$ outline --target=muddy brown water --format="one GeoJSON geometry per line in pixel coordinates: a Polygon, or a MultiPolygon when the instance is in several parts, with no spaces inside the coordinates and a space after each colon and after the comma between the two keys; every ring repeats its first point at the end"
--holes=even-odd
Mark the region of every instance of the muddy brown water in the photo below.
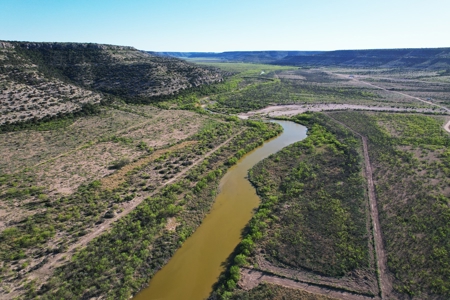
{"type": "Polygon", "coordinates": [[[134,300],[178,300],[182,299],[195,300],[201,300],[207,298],[211,293],[213,284],[217,282],[219,276],[223,270],[223,263],[240,242],[242,230],[250,220],[256,208],[260,202],[255,190],[246,177],[249,169],[261,160],[293,143],[305,139],[307,131],[306,127],[287,121],[274,121],[282,126],[284,130],[282,134],[249,153],[239,160],[237,164],[229,169],[220,182],[220,191],[209,214],[205,218],[203,222],[197,229],[184,243],[171,259],[152,279],[149,286],[134,297],[134,300]]]}

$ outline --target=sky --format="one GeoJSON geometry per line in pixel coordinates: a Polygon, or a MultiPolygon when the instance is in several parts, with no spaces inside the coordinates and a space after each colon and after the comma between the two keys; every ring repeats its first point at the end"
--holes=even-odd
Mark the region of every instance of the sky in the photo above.
{"type": "Polygon", "coordinates": [[[86,42],[133,46],[141,50],[156,51],[205,52],[275,50],[321,50],[450,47],[450,0],[275,0],[70,0],[0,0],[0,40],[48,42],[86,42]]]}

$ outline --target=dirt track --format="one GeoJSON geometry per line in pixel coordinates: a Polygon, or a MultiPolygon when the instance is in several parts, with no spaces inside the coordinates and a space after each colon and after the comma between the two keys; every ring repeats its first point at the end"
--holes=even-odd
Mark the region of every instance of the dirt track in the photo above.
{"type": "MultiPolygon", "coordinates": [[[[129,202],[122,212],[118,214],[113,218],[105,220],[105,222],[96,227],[93,231],[83,237],[68,248],[66,252],[60,253],[46,259],[46,262],[39,268],[25,275],[31,280],[37,280],[38,285],[46,281],[51,275],[54,269],[66,263],[78,249],[85,247],[88,243],[108,230],[109,230],[116,221],[127,215],[147,198],[152,196],[161,190],[165,186],[179,179],[195,166],[202,162],[206,158],[210,156],[220,148],[227,144],[238,135],[242,133],[245,129],[243,129],[207,153],[201,158],[197,160],[191,165],[187,167],[179,173],[159,187],[153,192],[141,195],[129,202]]],[[[7,299],[12,299],[19,296],[20,291],[13,291],[7,295],[7,299]]]]}
{"type": "Polygon", "coordinates": [[[379,273],[379,282],[381,289],[381,299],[388,299],[392,291],[392,284],[387,271],[387,259],[384,247],[379,219],[378,208],[372,174],[373,172],[369,157],[366,137],[357,132],[340,122],[329,116],[331,119],[355,133],[357,135],[361,137],[363,143],[363,147],[365,166],[365,175],[368,186],[368,192],[373,230],[377,265],[379,273]]]}
{"type": "MultiPolygon", "coordinates": [[[[365,84],[375,88],[380,89],[384,91],[393,93],[397,94],[413,99],[438,107],[445,110],[445,111],[450,112],[450,110],[446,107],[439,105],[429,101],[424,100],[418,97],[413,96],[400,92],[396,91],[388,90],[387,89],[359,79],[355,78],[350,78],[351,80],[365,84]]],[[[330,72],[325,72],[333,75],[349,79],[348,75],[346,75],[330,72]]]]}
{"type": "Polygon", "coordinates": [[[285,287],[304,290],[311,293],[323,295],[338,299],[347,300],[370,300],[377,299],[372,297],[356,294],[349,292],[329,288],[306,283],[303,282],[277,276],[276,275],[267,273],[252,269],[242,268],[241,273],[241,278],[239,282],[240,287],[247,290],[256,287],[259,283],[264,282],[280,285],[285,287]]]}
{"type": "MultiPolygon", "coordinates": [[[[256,258],[257,269],[268,274],[275,274],[280,277],[302,282],[311,285],[325,287],[330,289],[350,291],[355,294],[366,295],[377,295],[379,292],[378,283],[378,279],[375,273],[365,270],[355,270],[355,271],[338,278],[318,274],[299,268],[293,269],[286,267],[277,266],[266,260],[263,255],[257,255],[256,258]]],[[[374,249],[373,244],[370,249],[374,249]]],[[[367,216],[368,220],[371,217],[367,216]]]]}
{"type": "Polygon", "coordinates": [[[450,133],[450,120],[444,125],[444,129],[448,132],[450,133]]]}
{"type": "MultiPolygon", "coordinates": [[[[413,99],[438,107],[444,110],[448,113],[450,113],[450,109],[446,107],[439,105],[429,101],[424,100],[418,97],[413,96],[400,92],[396,91],[388,90],[387,89],[359,79],[355,78],[351,78],[351,80],[365,84],[384,91],[394,93],[413,99]]],[[[330,72],[326,72],[332,75],[336,75],[334,76],[342,77],[348,79],[348,76],[341,74],[330,72]]],[[[448,132],[450,132],[450,120],[444,125],[444,129],[448,132]]]]}

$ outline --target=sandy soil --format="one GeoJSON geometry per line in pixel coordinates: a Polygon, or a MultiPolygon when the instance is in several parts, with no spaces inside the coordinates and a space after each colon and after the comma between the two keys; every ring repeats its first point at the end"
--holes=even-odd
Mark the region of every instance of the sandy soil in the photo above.
{"type": "Polygon", "coordinates": [[[167,229],[165,230],[171,231],[175,231],[177,226],[181,224],[177,222],[176,223],[176,218],[174,217],[170,218],[168,218],[167,223],[165,228],[167,229]]]}
{"type": "Polygon", "coordinates": [[[309,111],[318,112],[322,111],[345,110],[360,110],[379,111],[408,112],[435,112],[431,109],[419,108],[411,109],[413,108],[398,108],[394,107],[372,106],[357,105],[345,104],[312,104],[308,105],[285,105],[269,106],[263,109],[258,110],[245,113],[238,114],[238,117],[242,119],[247,119],[254,116],[266,116],[270,117],[283,116],[291,116],[309,111]]]}
{"type": "Polygon", "coordinates": [[[103,188],[111,190],[118,187],[121,183],[125,181],[127,173],[154,160],[164,154],[170,151],[174,151],[197,143],[197,141],[188,141],[175,145],[169,148],[157,150],[150,155],[127,165],[115,172],[111,176],[103,177],[101,180],[103,188]]]}
{"type": "Polygon", "coordinates": [[[450,133],[450,120],[444,125],[444,129],[448,132],[450,133]]]}

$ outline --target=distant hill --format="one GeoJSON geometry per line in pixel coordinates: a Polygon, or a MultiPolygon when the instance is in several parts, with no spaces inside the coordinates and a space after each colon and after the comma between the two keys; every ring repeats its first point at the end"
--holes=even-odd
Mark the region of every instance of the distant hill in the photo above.
{"type": "Polygon", "coordinates": [[[149,52],[157,55],[173,57],[190,60],[197,61],[237,62],[260,63],[265,63],[281,65],[317,67],[324,67],[328,66],[339,67],[374,68],[404,68],[427,69],[446,69],[450,68],[450,48],[425,48],[423,49],[389,49],[367,50],[349,50],[327,51],[243,51],[216,53],[186,52],[149,52]]]}
{"type": "Polygon", "coordinates": [[[308,56],[321,53],[320,51],[231,51],[229,52],[216,53],[210,52],[148,52],[148,53],[162,56],[171,57],[175,57],[183,59],[202,61],[231,62],[263,63],[271,63],[278,60],[282,59],[288,56],[308,56]]]}
{"type": "Polygon", "coordinates": [[[367,68],[404,68],[427,69],[445,69],[450,68],[450,48],[430,48],[426,49],[391,49],[369,50],[344,50],[324,52],[308,56],[294,55],[289,55],[272,63],[281,65],[302,66],[327,66],[367,68]]]}
{"type": "Polygon", "coordinates": [[[0,41],[0,125],[4,123],[12,123],[32,119],[41,119],[45,117],[69,113],[80,110],[82,106],[88,103],[98,103],[109,94],[120,96],[130,102],[150,102],[159,97],[173,94],[182,90],[222,80],[222,75],[217,69],[201,67],[176,58],[155,56],[131,47],[96,44],[68,43],[48,43],[14,42],[0,41]]]}

